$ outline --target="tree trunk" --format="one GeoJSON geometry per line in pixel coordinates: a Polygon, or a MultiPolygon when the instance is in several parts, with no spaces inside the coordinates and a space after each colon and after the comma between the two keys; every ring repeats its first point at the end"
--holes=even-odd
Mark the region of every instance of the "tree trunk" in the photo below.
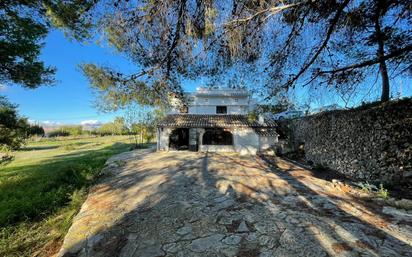
{"type": "Polygon", "coordinates": [[[375,20],[375,26],[376,36],[378,44],[377,56],[380,60],[379,63],[379,67],[382,83],[381,102],[384,102],[389,101],[390,97],[390,89],[389,78],[386,63],[384,59],[383,58],[385,54],[384,49],[384,38],[381,30],[380,19],[380,14],[377,14],[377,16],[375,20]]]}

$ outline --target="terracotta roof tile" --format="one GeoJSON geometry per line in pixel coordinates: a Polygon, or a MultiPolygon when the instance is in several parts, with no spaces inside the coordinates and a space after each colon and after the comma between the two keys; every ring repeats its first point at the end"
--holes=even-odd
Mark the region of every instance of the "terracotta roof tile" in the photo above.
{"type": "Polygon", "coordinates": [[[160,127],[174,127],[197,128],[203,128],[218,127],[222,128],[237,127],[268,128],[276,128],[276,123],[272,120],[267,120],[262,124],[256,121],[249,121],[247,115],[214,115],[192,114],[172,114],[167,116],[157,124],[160,127]]]}
{"type": "Polygon", "coordinates": [[[279,134],[277,133],[275,128],[268,127],[266,128],[254,128],[254,131],[260,136],[276,136],[279,134]]]}

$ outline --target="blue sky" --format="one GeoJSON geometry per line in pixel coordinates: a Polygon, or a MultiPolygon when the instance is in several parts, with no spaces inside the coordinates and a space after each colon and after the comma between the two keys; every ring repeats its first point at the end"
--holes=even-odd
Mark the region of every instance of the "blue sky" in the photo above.
{"type": "Polygon", "coordinates": [[[33,90],[25,89],[17,85],[5,87],[2,93],[6,95],[12,103],[18,103],[20,113],[30,119],[43,122],[62,123],[79,123],[85,120],[98,120],[103,122],[111,120],[120,113],[104,114],[99,112],[92,106],[94,98],[88,84],[87,79],[83,76],[78,67],[78,64],[86,62],[108,63],[123,70],[130,70],[134,67],[126,59],[116,54],[112,49],[100,47],[95,44],[83,45],[76,42],[72,42],[65,38],[62,32],[58,31],[51,31],[45,41],[45,45],[42,51],[41,59],[47,64],[57,68],[56,78],[57,82],[54,86],[43,86],[33,90]]]}
{"type": "Polygon", "coordinates": [[[20,114],[32,120],[37,121],[42,123],[77,124],[83,121],[96,120],[102,122],[112,121],[116,116],[122,115],[121,111],[114,113],[100,113],[93,106],[94,97],[87,80],[77,66],[81,63],[92,63],[107,64],[126,73],[135,71],[136,67],[125,58],[117,53],[112,49],[108,47],[102,47],[95,44],[84,45],[77,42],[68,40],[61,31],[52,31],[47,37],[45,41],[45,45],[42,51],[41,59],[48,65],[55,66],[57,69],[56,77],[57,83],[53,86],[43,86],[33,90],[25,89],[17,85],[4,87],[0,88],[1,94],[7,96],[11,102],[18,104],[20,114]]]}

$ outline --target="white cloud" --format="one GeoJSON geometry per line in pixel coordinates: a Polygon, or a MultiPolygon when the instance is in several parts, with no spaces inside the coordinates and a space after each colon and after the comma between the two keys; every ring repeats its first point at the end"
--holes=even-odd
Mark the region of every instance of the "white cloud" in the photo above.
{"type": "Polygon", "coordinates": [[[36,120],[30,119],[28,120],[30,124],[38,124],[44,126],[58,126],[63,125],[59,122],[47,120],[43,121],[36,120]]]}
{"type": "Polygon", "coordinates": [[[40,123],[48,125],[56,125],[60,123],[56,122],[47,120],[45,121],[41,121],[40,123]]]}
{"type": "Polygon", "coordinates": [[[98,126],[102,124],[102,122],[97,120],[83,120],[85,121],[81,121],[80,124],[84,126],[98,126]]]}

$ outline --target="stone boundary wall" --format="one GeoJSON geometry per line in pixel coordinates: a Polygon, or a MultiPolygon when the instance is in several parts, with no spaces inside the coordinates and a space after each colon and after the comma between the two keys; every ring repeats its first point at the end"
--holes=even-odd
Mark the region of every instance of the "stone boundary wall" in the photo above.
{"type": "Polygon", "coordinates": [[[293,152],[303,147],[306,160],[335,170],[349,177],[362,181],[391,183],[412,182],[412,99],[405,99],[397,101],[360,107],[354,109],[346,110],[332,111],[296,119],[279,122],[279,132],[285,136],[293,152]]]}

